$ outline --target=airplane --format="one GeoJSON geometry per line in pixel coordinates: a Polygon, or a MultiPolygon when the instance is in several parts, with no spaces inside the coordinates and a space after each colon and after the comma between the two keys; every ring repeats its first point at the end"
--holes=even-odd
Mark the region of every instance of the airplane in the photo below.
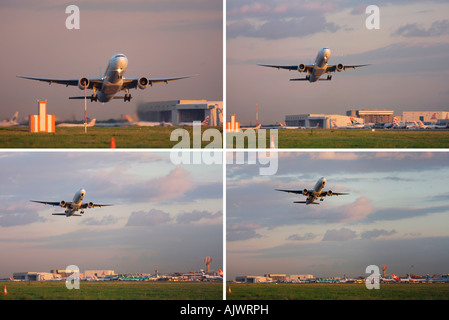
{"type": "Polygon", "coordinates": [[[305,203],[306,205],[313,204],[318,204],[320,203],[314,201],[319,197],[321,202],[325,196],[331,196],[346,195],[349,193],[335,193],[330,190],[328,191],[322,191],[322,190],[326,183],[326,179],[322,176],[317,182],[312,190],[306,190],[308,189],[300,190],[292,190],[278,189],[274,189],[277,191],[281,191],[285,192],[298,194],[302,194],[307,197],[306,201],[295,201],[292,203],[305,203]]]}
{"type": "Polygon", "coordinates": [[[443,129],[447,128],[447,125],[439,125],[435,124],[425,125],[420,119],[418,122],[419,127],[423,129],[443,129]]]}
{"type": "Polygon", "coordinates": [[[327,63],[331,56],[331,52],[329,48],[323,46],[319,51],[315,60],[315,63],[310,65],[301,64],[297,65],[269,65],[259,64],[259,66],[270,67],[280,69],[285,69],[290,71],[295,70],[299,72],[306,72],[306,78],[300,78],[290,79],[290,81],[309,81],[310,83],[318,81],[327,80],[331,80],[332,78],[331,72],[339,71],[338,72],[343,71],[347,69],[355,69],[361,67],[368,66],[368,64],[360,65],[348,65],[346,66],[342,64],[334,65],[328,65],[327,63]],[[327,78],[319,78],[326,73],[328,74],[327,78]]]}
{"type": "MultiPolygon", "coordinates": [[[[180,122],[179,121],[178,126],[193,126],[194,124],[194,122],[200,122],[198,121],[193,121],[191,122],[180,122]]],[[[201,123],[202,126],[208,126],[209,124],[209,116],[206,116],[204,120],[201,123]]]]}
{"type": "Polygon", "coordinates": [[[205,273],[204,270],[201,270],[202,276],[203,279],[210,280],[223,280],[223,271],[220,269],[218,269],[218,275],[210,275],[205,273]]]}
{"type": "MultiPolygon", "coordinates": [[[[59,123],[61,124],[57,124],[56,127],[84,127],[84,122],[83,124],[67,123],[59,123]]],[[[85,125],[88,127],[92,127],[95,126],[96,120],[97,119],[93,119],[85,125]]]]}
{"type": "Polygon", "coordinates": [[[82,216],[84,213],[84,209],[89,208],[108,206],[113,206],[110,204],[95,204],[91,202],[87,203],[83,203],[82,201],[86,193],[85,189],[79,188],[76,192],[73,198],[72,202],[67,202],[63,200],[59,202],[49,202],[30,200],[32,202],[40,203],[55,206],[59,206],[66,209],[64,213],[54,213],[51,215],[65,215],[66,217],[75,216],[82,216]],[[80,214],[76,214],[76,212],[81,209],[80,214]]]}
{"type": "Polygon", "coordinates": [[[14,112],[16,113],[10,119],[6,121],[0,122],[0,127],[9,127],[18,125],[17,118],[18,120],[18,112],[14,112]]]}
{"type": "Polygon", "coordinates": [[[337,129],[361,129],[365,128],[365,125],[360,123],[352,117],[350,117],[351,125],[345,126],[337,126],[335,121],[336,120],[332,121],[332,128],[337,129]]]}
{"type": "Polygon", "coordinates": [[[397,281],[395,282],[410,282],[410,277],[409,274],[407,278],[399,278],[401,277],[394,275],[396,274],[392,274],[392,278],[395,280],[397,281]]]}
{"type": "Polygon", "coordinates": [[[130,126],[142,126],[146,127],[165,126],[173,126],[171,123],[165,122],[164,121],[158,122],[141,121],[137,120],[135,121],[128,115],[125,116],[130,126]]]}
{"type": "MultiPolygon", "coordinates": [[[[89,78],[83,77],[79,79],[62,79],[42,78],[23,76],[16,76],[20,78],[35,80],[47,82],[51,85],[53,83],[62,84],[68,86],[77,86],[82,90],[89,89],[93,90],[93,94],[88,98],[92,101],[99,101],[103,103],[110,101],[112,99],[124,99],[124,101],[131,101],[132,96],[129,92],[129,89],[137,88],[144,89],[156,83],[168,83],[168,82],[192,77],[197,75],[193,75],[165,78],[146,78],[146,77],[127,79],[123,77],[124,74],[128,66],[128,58],[123,54],[119,53],[112,56],[109,61],[105,74],[98,78],[89,78]],[[115,95],[122,90],[126,92],[125,96],[119,97],[115,95]]],[[[84,99],[84,96],[78,96],[76,97],[69,97],[69,99],[84,99]]]]}

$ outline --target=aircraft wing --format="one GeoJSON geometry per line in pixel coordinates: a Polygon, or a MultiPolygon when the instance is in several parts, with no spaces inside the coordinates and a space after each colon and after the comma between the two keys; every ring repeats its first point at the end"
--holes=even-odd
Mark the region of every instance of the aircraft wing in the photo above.
{"type": "MultiPolygon", "coordinates": [[[[29,201],[33,202],[49,205],[56,206],[60,206],[60,202],[51,202],[37,201],[31,200],[29,201]]],[[[66,206],[70,206],[71,204],[71,202],[66,202],[65,204],[66,206]]]]}
{"type": "MultiPolygon", "coordinates": [[[[79,80],[81,79],[64,79],[44,78],[31,77],[23,76],[19,76],[19,75],[16,77],[27,79],[40,81],[49,83],[50,84],[54,83],[61,84],[68,86],[78,86],[79,80]]],[[[92,79],[87,79],[89,80],[89,84],[88,89],[92,89],[94,87],[101,88],[103,80],[104,79],[98,78],[90,78],[92,79]]]]}
{"type": "Polygon", "coordinates": [[[279,189],[275,189],[276,191],[280,191],[285,192],[299,194],[303,194],[303,190],[289,190],[279,189]]]}
{"type": "MultiPolygon", "coordinates": [[[[343,71],[347,69],[355,69],[361,67],[367,66],[370,64],[365,64],[363,65],[343,65],[341,66],[343,71]]],[[[337,65],[329,65],[327,71],[333,72],[338,71],[337,65]]]]}
{"type": "Polygon", "coordinates": [[[92,204],[90,207],[88,203],[82,203],[80,207],[80,208],[84,209],[85,208],[92,208],[99,207],[112,206],[112,204],[92,204]]]}
{"type": "Polygon", "coordinates": [[[325,191],[324,191],[319,195],[322,196],[336,196],[343,195],[347,195],[350,193],[340,193],[325,191]]]}
{"type": "Polygon", "coordinates": [[[297,71],[302,72],[312,71],[314,67],[313,65],[304,65],[304,69],[302,70],[299,69],[299,65],[270,65],[258,64],[259,66],[268,67],[279,69],[283,69],[292,71],[293,70],[297,71]]]}
{"type": "MultiPolygon", "coordinates": [[[[151,87],[153,84],[160,83],[167,83],[173,81],[184,79],[196,76],[198,75],[196,74],[192,75],[182,76],[177,77],[163,78],[148,78],[148,83],[151,87]]],[[[138,86],[138,79],[134,78],[136,79],[124,79],[123,87],[126,88],[130,89],[135,88],[138,86]]]]}

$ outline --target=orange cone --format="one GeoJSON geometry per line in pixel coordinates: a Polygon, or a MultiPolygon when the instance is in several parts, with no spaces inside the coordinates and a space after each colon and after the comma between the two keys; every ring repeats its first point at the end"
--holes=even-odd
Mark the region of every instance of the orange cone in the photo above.
{"type": "Polygon", "coordinates": [[[110,143],[110,148],[115,149],[116,148],[115,141],[114,137],[112,137],[110,143]]]}
{"type": "Polygon", "coordinates": [[[272,149],[276,148],[274,141],[274,139],[273,135],[271,135],[270,144],[270,148],[272,149]]]}
{"type": "Polygon", "coordinates": [[[4,289],[4,294],[6,297],[7,293],[7,289],[5,284],[4,289]]]}
{"type": "Polygon", "coordinates": [[[230,295],[231,291],[231,287],[229,286],[228,292],[230,295]]]}

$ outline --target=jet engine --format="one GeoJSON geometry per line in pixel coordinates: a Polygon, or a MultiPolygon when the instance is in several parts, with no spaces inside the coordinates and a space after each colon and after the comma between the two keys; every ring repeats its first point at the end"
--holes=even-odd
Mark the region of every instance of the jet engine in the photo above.
{"type": "Polygon", "coordinates": [[[340,72],[344,70],[344,66],[342,64],[338,64],[336,67],[336,71],[340,72]]]}
{"type": "Polygon", "coordinates": [[[307,195],[306,196],[308,195],[308,190],[306,189],[303,190],[303,195],[307,195]]]}
{"type": "Polygon", "coordinates": [[[330,196],[332,196],[332,191],[330,189],[328,192],[329,197],[330,196]]]}
{"type": "Polygon", "coordinates": [[[93,202],[89,202],[88,205],[89,208],[92,208],[94,206],[93,202]]]}
{"type": "Polygon", "coordinates": [[[148,87],[149,83],[148,79],[144,77],[141,77],[138,81],[138,86],[140,89],[144,89],[148,87]]]}
{"type": "Polygon", "coordinates": [[[78,87],[82,90],[84,90],[85,86],[87,88],[89,85],[89,80],[86,78],[85,77],[81,78],[78,82],[78,87]]]}
{"type": "Polygon", "coordinates": [[[300,64],[298,67],[298,71],[300,72],[304,72],[305,68],[305,65],[304,64],[300,64]]]}
{"type": "Polygon", "coordinates": [[[61,207],[65,207],[66,203],[63,199],[61,202],[60,200],[60,205],[61,207]]]}

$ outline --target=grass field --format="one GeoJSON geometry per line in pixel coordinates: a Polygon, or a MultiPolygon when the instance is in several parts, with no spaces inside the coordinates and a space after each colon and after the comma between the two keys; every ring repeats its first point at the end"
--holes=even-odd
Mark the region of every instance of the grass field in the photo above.
{"type": "Polygon", "coordinates": [[[5,284],[7,288],[7,295],[1,295],[0,300],[223,300],[223,284],[218,282],[179,282],[175,283],[169,282],[124,282],[120,281],[106,282],[80,282],[80,289],[67,289],[64,281],[50,282],[52,281],[36,281],[30,282],[1,282],[2,287],[2,291],[5,284]]]}
{"type": "Polygon", "coordinates": [[[380,290],[368,290],[364,284],[268,284],[230,284],[231,289],[231,293],[226,295],[226,300],[449,300],[449,284],[380,284],[380,290]]]}
{"type": "MultiPolygon", "coordinates": [[[[382,129],[373,131],[362,129],[281,129],[277,130],[278,140],[277,148],[449,148],[449,130],[394,130],[382,129]]],[[[263,133],[266,137],[266,146],[269,147],[271,136],[270,129],[263,133]]],[[[235,147],[236,143],[234,138],[231,142],[228,135],[227,148],[235,147]]],[[[245,138],[245,149],[248,144],[247,138],[245,138]]]]}
{"type": "MultiPolygon", "coordinates": [[[[190,146],[193,147],[193,127],[89,127],[86,134],[83,127],[68,127],[56,128],[56,133],[29,133],[27,127],[11,127],[7,128],[0,128],[0,148],[110,148],[111,144],[111,139],[114,137],[116,148],[172,148],[184,139],[187,141],[190,139],[190,146]],[[173,131],[179,128],[186,129],[186,135],[183,137],[174,136],[174,141],[169,141],[173,131]]],[[[222,127],[202,127],[202,131],[212,128],[218,129],[222,133],[222,127]]],[[[211,141],[201,141],[202,148],[210,144],[213,140],[211,141]]],[[[222,137],[218,144],[222,147],[222,137]]]]}

